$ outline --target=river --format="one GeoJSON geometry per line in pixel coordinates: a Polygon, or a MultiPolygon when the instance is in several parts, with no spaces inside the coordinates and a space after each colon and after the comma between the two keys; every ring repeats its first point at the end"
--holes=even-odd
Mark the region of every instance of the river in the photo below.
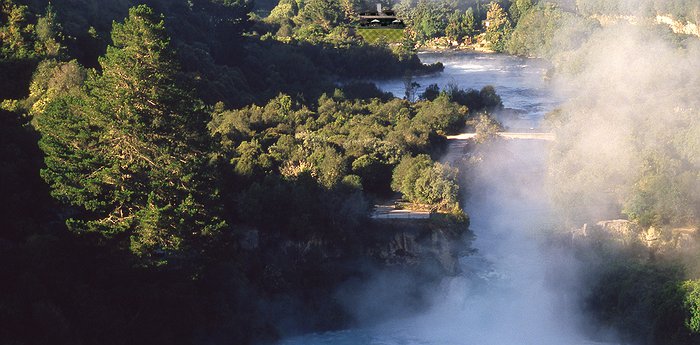
{"type": "MultiPolygon", "coordinates": [[[[468,181],[462,184],[474,186],[463,204],[471,219],[470,227],[477,239],[472,244],[478,252],[460,259],[462,275],[446,278],[433,295],[431,308],[418,315],[409,315],[386,322],[357,329],[296,337],[283,340],[280,345],[312,345],[317,344],[352,345],[566,345],[594,344],[580,329],[583,319],[578,311],[576,261],[565,253],[556,252],[542,245],[549,223],[549,203],[544,185],[548,142],[533,140],[506,140],[488,148],[479,162],[471,165],[468,181]]],[[[431,53],[420,55],[424,62],[442,61],[446,67],[443,73],[415,78],[423,89],[434,82],[442,88],[449,84],[456,84],[461,88],[479,88],[492,84],[501,96],[506,107],[519,109],[521,118],[532,127],[538,127],[545,113],[558,103],[550,94],[544,79],[545,65],[538,61],[499,55],[468,53],[431,53]]],[[[380,88],[398,95],[404,94],[404,80],[393,80],[379,83],[380,88]]]]}
{"type": "MultiPolygon", "coordinates": [[[[463,89],[474,89],[478,90],[488,85],[494,86],[501,97],[505,107],[519,111],[524,122],[528,122],[529,127],[538,127],[545,114],[556,106],[559,102],[550,91],[544,81],[545,74],[548,65],[545,61],[534,59],[527,59],[506,55],[475,53],[445,52],[447,53],[420,53],[421,62],[427,63],[442,62],[445,68],[441,73],[416,77],[411,80],[420,84],[415,94],[420,95],[430,84],[437,84],[441,89],[445,89],[448,85],[453,84],[463,89]]],[[[405,79],[382,81],[377,83],[382,90],[391,92],[397,97],[403,97],[405,93],[405,79]]]]}

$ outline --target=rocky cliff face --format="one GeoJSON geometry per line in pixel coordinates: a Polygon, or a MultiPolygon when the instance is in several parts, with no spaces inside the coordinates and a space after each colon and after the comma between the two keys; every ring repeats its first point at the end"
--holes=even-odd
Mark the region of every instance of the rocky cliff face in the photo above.
{"type": "Polygon", "coordinates": [[[679,34],[692,35],[700,37],[700,28],[697,23],[686,20],[679,20],[670,15],[662,15],[660,14],[653,18],[634,16],[621,16],[599,15],[594,15],[590,17],[596,20],[603,26],[608,26],[626,22],[632,25],[645,25],[656,24],[667,25],[674,33],[679,34]]]}
{"type": "MultiPolygon", "coordinates": [[[[252,227],[239,227],[238,232],[239,261],[243,271],[238,294],[251,303],[251,310],[256,314],[255,319],[269,336],[272,340],[290,330],[303,333],[338,329],[346,327],[356,320],[348,301],[353,299],[348,297],[371,288],[378,276],[385,278],[397,277],[406,284],[392,287],[391,296],[384,296],[388,300],[398,301],[416,310],[426,307],[427,299],[426,291],[431,291],[445,276],[458,274],[457,258],[463,252],[470,249],[463,239],[468,232],[468,220],[438,215],[428,219],[387,219],[367,221],[361,233],[348,234],[348,238],[328,239],[313,237],[302,239],[286,237],[278,234],[270,234],[252,227]]],[[[377,312],[373,317],[391,316],[390,312],[377,312]]]]}
{"type": "Polygon", "coordinates": [[[695,23],[689,21],[685,21],[676,20],[669,15],[656,15],[656,23],[668,25],[672,29],[674,33],[680,34],[693,35],[700,37],[700,27],[695,23]]]}
{"type": "Polygon", "coordinates": [[[396,220],[382,220],[375,223],[378,232],[372,240],[372,245],[368,246],[368,254],[387,265],[404,265],[413,266],[425,264],[436,264],[445,274],[453,275],[458,273],[457,260],[461,251],[469,247],[463,241],[463,234],[467,231],[468,223],[452,222],[443,222],[432,220],[396,220]]]}
{"type": "Polygon", "coordinates": [[[608,220],[601,221],[593,225],[584,224],[582,228],[576,229],[571,232],[571,237],[573,242],[580,242],[599,243],[613,246],[630,247],[637,247],[646,249],[655,254],[682,253],[697,250],[700,246],[700,235],[697,228],[650,227],[645,228],[638,225],[627,220],[608,220]]]}

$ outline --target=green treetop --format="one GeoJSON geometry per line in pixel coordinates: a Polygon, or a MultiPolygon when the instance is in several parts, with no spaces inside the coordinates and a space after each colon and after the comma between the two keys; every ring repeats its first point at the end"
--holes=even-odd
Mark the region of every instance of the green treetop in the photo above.
{"type": "Polygon", "coordinates": [[[491,48],[499,52],[505,50],[505,45],[512,31],[512,25],[506,13],[498,3],[494,1],[490,5],[486,18],[488,25],[486,29],[486,34],[485,36],[486,40],[490,42],[491,48]]]}
{"type": "Polygon", "coordinates": [[[0,57],[5,58],[11,57],[18,58],[24,58],[32,55],[32,48],[30,43],[34,32],[34,25],[27,24],[27,17],[28,7],[25,5],[18,5],[10,0],[3,0],[0,4],[0,33],[0,57]]]}
{"type": "Polygon", "coordinates": [[[512,20],[517,23],[521,17],[527,13],[534,5],[532,0],[514,0],[509,8],[509,12],[512,20]]]}
{"type": "Polygon", "coordinates": [[[309,0],[304,2],[304,5],[299,12],[299,15],[304,22],[318,25],[327,31],[341,23],[345,22],[346,19],[339,0],[309,0]]]}
{"type": "Polygon", "coordinates": [[[471,6],[467,11],[463,13],[459,10],[455,10],[448,18],[448,22],[445,31],[446,36],[453,40],[461,40],[466,37],[471,37],[474,33],[474,29],[475,21],[473,11],[471,6]]]}
{"type": "Polygon", "coordinates": [[[394,191],[401,192],[404,198],[412,202],[434,205],[440,210],[454,211],[459,210],[458,196],[457,169],[450,166],[433,161],[428,155],[422,154],[415,157],[405,156],[395,168],[392,176],[391,187],[394,191]]]}
{"type": "Polygon", "coordinates": [[[178,78],[179,69],[173,59],[162,18],[144,4],[131,9],[124,24],[114,23],[112,32],[113,46],[108,47],[106,55],[99,60],[102,74],[93,74],[87,84],[87,94],[83,97],[64,98],[53,102],[39,119],[39,127],[42,132],[41,146],[46,155],[46,168],[41,172],[52,188],[53,195],[63,201],[83,209],[83,213],[67,222],[72,230],[96,232],[127,244],[133,252],[141,257],[158,261],[165,260],[167,256],[206,242],[221,226],[205,205],[209,196],[215,194],[210,186],[211,178],[204,171],[208,149],[207,116],[202,106],[184,87],[178,78]]]}

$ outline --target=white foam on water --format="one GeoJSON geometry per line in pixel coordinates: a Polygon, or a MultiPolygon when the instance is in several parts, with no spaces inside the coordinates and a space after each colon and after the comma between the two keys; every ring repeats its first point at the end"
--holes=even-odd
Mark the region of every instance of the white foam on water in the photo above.
{"type": "MultiPolygon", "coordinates": [[[[496,147],[486,155],[482,164],[476,168],[469,183],[480,186],[464,203],[472,221],[471,229],[477,235],[473,245],[477,250],[476,254],[463,257],[459,260],[463,273],[459,276],[445,279],[434,294],[431,307],[419,315],[405,315],[382,324],[353,330],[301,336],[283,340],[280,345],[479,345],[597,345],[579,332],[575,297],[565,288],[576,284],[571,277],[561,276],[556,286],[552,286],[552,271],[575,268],[575,262],[569,256],[543,252],[541,230],[548,216],[549,205],[542,187],[546,151],[543,144],[531,143],[524,145],[510,143],[496,147]]],[[[496,55],[466,54],[448,57],[444,73],[416,78],[422,87],[435,83],[442,87],[454,82],[461,88],[479,88],[492,82],[506,104],[523,110],[522,118],[539,121],[546,112],[554,108],[557,102],[551,98],[541,77],[545,71],[519,59],[496,55]]],[[[394,80],[378,84],[383,90],[393,91],[403,87],[403,81],[394,80]]],[[[420,54],[427,63],[439,60],[440,54],[420,54]]]]}

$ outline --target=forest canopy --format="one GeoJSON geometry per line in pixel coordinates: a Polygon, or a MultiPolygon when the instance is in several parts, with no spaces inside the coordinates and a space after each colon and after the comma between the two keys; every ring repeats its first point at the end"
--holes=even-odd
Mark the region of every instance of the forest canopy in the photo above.
{"type": "MultiPolygon", "coordinates": [[[[629,84],[648,86],[644,94],[625,94],[626,87],[595,84],[629,65],[587,74],[596,50],[616,51],[616,46],[599,46],[621,29],[605,27],[591,16],[629,15],[632,10],[698,22],[695,1],[644,1],[640,10],[623,1],[566,1],[406,0],[382,3],[406,23],[397,41],[366,40],[357,29],[357,15],[375,2],[346,0],[283,0],[256,4],[245,0],[0,0],[0,182],[2,199],[0,237],[0,340],[20,344],[133,343],[166,344],[216,343],[233,339],[243,344],[274,342],[289,328],[321,332],[353,324],[335,295],[339,284],[363,279],[384,254],[373,241],[395,241],[371,216],[373,204],[397,197],[434,212],[428,231],[456,236],[467,230],[468,216],[462,212],[459,170],[438,160],[447,148],[447,136],[466,129],[477,131],[477,142],[489,142],[502,127],[491,115],[505,107],[492,85],[477,90],[429,85],[421,95],[416,95],[412,76],[442,71],[442,64],[423,65],[415,46],[444,37],[460,44],[487,42],[489,50],[550,59],[552,69],[547,78],[568,74],[582,90],[574,102],[548,115],[548,123],[560,140],[553,145],[551,179],[561,182],[555,196],[569,222],[587,222],[595,216],[579,207],[581,203],[603,205],[637,225],[652,228],[698,226],[698,102],[673,103],[663,91],[680,89],[685,100],[696,100],[692,77],[698,69],[697,44],[663,26],[637,36],[618,35],[623,44],[678,48],[688,72],[666,76],[663,69],[651,80],[625,79],[629,84]],[[404,78],[410,88],[402,100],[366,80],[404,78]],[[592,94],[617,106],[620,99],[634,99],[636,106],[614,112],[590,106],[592,94]],[[624,129],[610,136],[586,137],[581,129],[624,129]],[[598,154],[618,144],[625,144],[625,155],[598,154]],[[577,145],[581,140],[602,145],[599,152],[577,145]],[[674,120],[659,125],[655,113],[674,120]],[[610,113],[628,116],[611,124],[610,113]],[[616,188],[608,188],[605,180],[616,181],[616,188]]],[[[699,333],[698,282],[682,269],[635,257],[640,262],[613,267],[589,290],[595,292],[586,302],[598,312],[607,314],[620,329],[637,331],[649,325],[631,322],[629,318],[660,309],[676,321],[673,335],[699,333]],[[629,310],[610,301],[626,301],[641,280],[653,287],[639,292],[644,301],[629,310]],[[657,301],[667,298],[674,308],[657,301]]],[[[675,55],[660,55],[652,64],[641,53],[630,62],[649,69],[668,65],[675,55]]],[[[404,264],[416,261],[409,254],[401,253],[404,264]]]]}
{"type": "MultiPolygon", "coordinates": [[[[19,343],[182,343],[205,342],[223,337],[249,343],[277,338],[278,326],[298,313],[308,316],[308,329],[326,329],[347,323],[337,303],[324,303],[340,282],[363,273],[359,270],[337,269],[360,257],[373,260],[362,244],[374,237],[370,204],[391,194],[392,173],[402,160],[419,155],[438,168],[434,160],[444,149],[445,135],[463,128],[473,113],[446,95],[410,103],[379,90],[375,85],[354,79],[397,77],[440,70],[442,65],[424,66],[412,50],[396,52],[385,46],[371,46],[359,41],[278,41],[264,37],[271,24],[250,15],[252,3],[228,1],[149,1],[147,6],[128,1],[2,1],[0,31],[2,150],[3,225],[0,235],[0,257],[7,265],[0,272],[0,319],[0,338],[19,343]],[[262,304],[278,305],[284,313],[271,317],[262,304]],[[294,302],[302,308],[283,307],[294,302]]],[[[437,197],[411,200],[435,204],[440,212],[451,212],[462,225],[465,219],[457,201],[456,176],[453,170],[425,171],[439,174],[449,189],[437,197]]],[[[322,6],[301,11],[310,22],[325,19],[322,6]]]]}

